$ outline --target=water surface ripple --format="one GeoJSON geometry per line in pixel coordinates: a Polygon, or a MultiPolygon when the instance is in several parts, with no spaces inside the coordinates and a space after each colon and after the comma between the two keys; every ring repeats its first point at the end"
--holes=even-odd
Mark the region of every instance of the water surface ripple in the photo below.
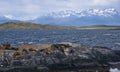
{"type": "Polygon", "coordinates": [[[9,42],[14,45],[16,45],[24,43],[42,44],[47,43],[51,43],[66,42],[71,42],[80,44],[84,45],[97,46],[95,45],[100,46],[104,46],[114,49],[119,49],[120,45],[120,30],[38,30],[30,29],[28,30],[0,30],[0,43],[4,43],[8,41],[9,42]]]}

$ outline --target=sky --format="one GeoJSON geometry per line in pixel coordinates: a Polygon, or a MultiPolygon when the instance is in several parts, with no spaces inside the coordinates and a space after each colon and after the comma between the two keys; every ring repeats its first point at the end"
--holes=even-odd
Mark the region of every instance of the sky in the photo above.
{"type": "Polygon", "coordinates": [[[119,12],[120,10],[120,0],[0,0],[0,15],[5,15],[7,17],[11,18],[15,19],[14,18],[18,19],[25,20],[33,19],[44,14],[55,11],[68,10],[88,9],[92,9],[96,8],[100,9],[109,8],[114,8],[118,10],[119,12]]]}

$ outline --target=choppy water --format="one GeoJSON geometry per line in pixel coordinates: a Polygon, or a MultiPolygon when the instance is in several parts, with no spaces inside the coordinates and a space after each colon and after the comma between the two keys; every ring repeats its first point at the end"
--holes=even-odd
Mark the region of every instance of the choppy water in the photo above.
{"type": "Polygon", "coordinates": [[[119,49],[120,51],[120,30],[0,30],[0,43],[4,43],[8,41],[9,42],[14,45],[16,45],[24,43],[29,43],[38,44],[51,43],[66,42],[71,42],[80,44],[84,45],[99,46],[104,46],[114,49],[119,49]]]}
{"type": "MultiPolygon", "coordinates": [[[[25,43],[41,44],[48,43],[52,43],[65,42],[69,42],[76,43],[84,45],[97,46],[104,46],[108,47],[112,49],[116,49],[120,50],[120,30],[0,30],[0,43],[10,42],[13,45],[17,45],[25,43]]],[[[110,72],[120,72],[118,69],[110,69],[110,72]]]]}

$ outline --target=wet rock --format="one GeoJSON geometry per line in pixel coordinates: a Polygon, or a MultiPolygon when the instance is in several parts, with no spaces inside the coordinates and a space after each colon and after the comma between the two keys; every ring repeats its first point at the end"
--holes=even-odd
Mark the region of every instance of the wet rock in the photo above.
{"type": "Polygon", "coordinates": [[[21,60],[12,60],[11,65],[11,66],[15,67],[13,66],[22,66],[23,64],[21,60]]]}
{"type": "Polygon", "coordinates": [[[38,72],[50,72],[50,70],[46,67],[39,67],[37,68],[38,72]]]}
{"type": "MultiPolygon", "coordinates": [[[[13,55],[13,59],[12,57],[9,63],[8,62],[8,67],[10,62],[11,64],[12,61],[12,65],[13,67],[15,63],[16,66],[22,66],[20,65],[27,67],[29,66],[32,67],[34,66],[39,67],[45,67],[49,69],[45,69],[43,68],[43,72],[45,70],[51,69],[49,70],[58,69],[75,69],[91,67],[102,67],[109,66],[109,62],[119,62],[120,60],[120,51],[111,50],[110,48],[98,46],[82,46],[66,43],[62,43],[58,44],[50,44],[52,45],[45,44],[43,44],[47,46],[40,45],[42,46],[38,45],[40,46],[34,45],[21,46],[17,47],[21,49],[15,50],[14,49],[13,55]],[[16,64],[19,63],[21,64],[16,64]],[[75,46],[72,46],[73,45],[75,46]],[[42,47],[44,48],[41,48],[42,47]]],[[[8,59],[8,57],[4,57],[4,59],[8,59]]],[[[38,69],[41,70],[42,70],[42,69],[38,69]]]]}

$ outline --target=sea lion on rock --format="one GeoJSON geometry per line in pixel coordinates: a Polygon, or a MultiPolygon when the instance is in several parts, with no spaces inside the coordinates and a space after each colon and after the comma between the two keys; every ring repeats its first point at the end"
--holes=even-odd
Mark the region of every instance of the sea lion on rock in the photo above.
{"type": "Polygon", "coordinates": [[[10,49],[11,45],[8,41],[7,43],[3,44],[3,47],[6,49],[10,49]]]}
{"type": "Polygon", "coordinates": [[[73,43],[69,42],[62,42],[57,44],[63,44],[69,47],[72,47],[73,45],[73,43]]]}
{"type": "Polygon", "coordinates": [[[19,51],[15,51],[13,55],[13,58],[18,58],[16,59],[21,58],[22,58],[22,53],[19,51]]]}
{"type": "Polygon", "coordinates": [[[51,44],[45,44],[39,45],[27,44],[23,44],[25,45],[20,45],[19,48],[29,51],[38,51],[42,49],[50,48],[51,46],[51,44]]]}
{"type": "Polygon", "coordinates": [[[53,44],[52,43],[51,48],[55,50],[59,50],[65,54],[67,56],[74,51],[69,48],[72,47],[72,43],[67,44],[69,43],[61,43],[59,44],[53,44]]]}
{"type": "Polygon", "coordinates": [[[43,49],[39,50],[39,51],[44,53],[48,55],[53,54],[55,52],[53,50],[49,49],[45,48],[47,49],[43,49]]]}
{"type": "Polygon", "coordinates": [[[52,44],[51,47],[53,49],[57,49],[63,51],[64,51],[65,47],[66,48],[72,47],[66,44],[52,44]]]}

